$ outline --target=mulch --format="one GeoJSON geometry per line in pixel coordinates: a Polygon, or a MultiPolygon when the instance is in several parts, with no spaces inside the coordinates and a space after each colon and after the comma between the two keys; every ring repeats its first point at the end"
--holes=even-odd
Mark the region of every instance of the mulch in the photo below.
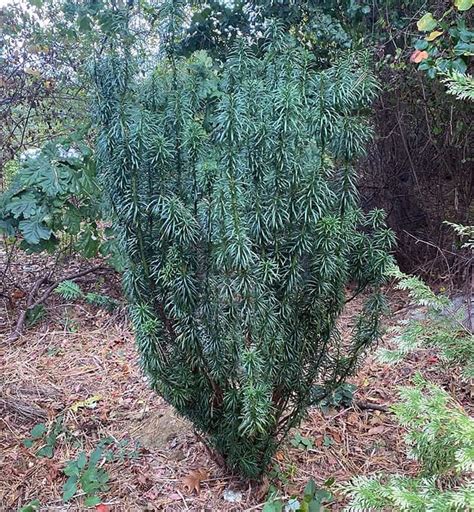
{"type": "MultiPolygon", "coordinates": [[[[66,477],[61,470],[84,449],[89,454],[103,439],[110,438],[116,458],[100,462],[110,476],[110,489],[102,495],[106,511],[261,511],[270,484],[278,488],[282,497],[300,493],[311,477],[320,485],[334,478],[335,501],[326,508],[335,511],[342,510],[345,503],[336,486],[358,475],[379,474],[383,472],[414,474],[417,470],[416,464],[407,458],[402,429],[389,412],[353,406],[325,412],[313,407],[298,430],[301,435],[311,440],[310,449],[301,449],[290,444],[294,432],[273,458],[272,478],[256,485],[230,474],[216,463],[190,425],[178,417],[162,399],[150,391],[140,369],[132,335],[123,309],[110,313],[80,301],[69,302],[53,293],[46,303],[46,316],[39,324],[27,329],[13,344],[6,341],[8,331],[27,297],[17,292],[12,300],[3,300],[3,341],[0,345],[0,511],[15,511],[34,499],[40,499],[42,511],[85,511],[81,494],[64,504],[61,497],[66,477]],[[30,431],[38,423],[53,425],[59,418],[62,426],[51,458],[40,457],[35,453],[41,446],[41,439],[28,448],[23,442],[30,437],[30,431]],[[197,486],[199,493],[188,485],[190,475],[197,471],[204,477],[197,486]],[[230,494],[236,501],[227,501],[230,494]]],[[[472,390],[459,385],[460,377],[454,372],[442,372],[436,359],[421,351],[395,366],[382,365],[371,353],[351,382],[357,385],[356,403],[389,405],[396,400],[398,386],[408,384],[417,371],[448,388],[468,410],[472,410],[472,390]]],[[[120,299],[118,276],[99,277],[90,275],[80,283],[86,291],[98,290],[120,299]]],[[[395,324],[409,313],[404,296],[392,290],[389,294],[394,312],[389,322],[395,324]]],[[[13,295],[16,289],[28,290],[34,272],[16,270],[15,277],[16,286],[9,289],[13,295]]],[[[361,299],[355,299],[341,319],[342,326],[351,324],[351,319],[361,306],[361,299]]],[[[56,270],[58,274],[87,264],[74,259],[56,270]]],[[[24,257],[21,265],[37,264],[37,257],[24,257]]],[[[381,343],[390,345],[390,332],[381,343]]]]}

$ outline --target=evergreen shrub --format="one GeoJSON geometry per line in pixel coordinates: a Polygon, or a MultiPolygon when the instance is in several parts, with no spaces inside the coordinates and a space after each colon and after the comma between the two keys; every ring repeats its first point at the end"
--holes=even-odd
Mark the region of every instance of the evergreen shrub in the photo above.
{"type": "Polygon", "coordinates": [[[187,59],[175,55],[184,16],[177,2],[164,5],[160,19],[162,52],[155,68],[146,78],[139,74],[126,36],[96,65],[98,148],[98,170],[107,189],[127,263],[124,281],[142,364],[154,389],[194,424],[231,467],[252,478],[261,474],[285,434],[300,421],[311,401],[311,388],[316,382],[331,390],[353,372],[361,355],[379,336],[384,301],[379,289],[391,260],[388,251],[394,242],[392,232],[385,227],[383,211],[375,210],[365,215],[358,206],[354,160],[361,156],[372,133],[366,115],[378,88],[363,53],[349,54],[326,70],[317,69],[314,56],[278,26],[270,23],[264,46],[257,51],[239,39],[224,64],[213,62],[205,52],[197,52],[187,59]],[[346,301],[345,291],[348,283],[355,283],[355,293],[368,291],[364,309],[355,322],[350,340],[343,340],[337,322],[346,301]]]}

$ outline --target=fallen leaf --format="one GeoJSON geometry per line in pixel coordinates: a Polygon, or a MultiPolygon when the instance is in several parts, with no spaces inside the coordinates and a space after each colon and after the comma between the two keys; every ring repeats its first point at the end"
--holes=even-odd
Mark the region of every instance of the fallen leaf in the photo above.
{"type": "Polygon", "coordinates": [[[347,423],[351,424],[352,425],[357,425],[359,422],[359,416],[355,413],[353,412],[349,414],[347,418],[347,423]]]}
{"type": "Polygon", "coordinates": [[[279,461],[283,461],[284,459],[284,453],[281,451],[279,451],[275,453],[275,458],[279,461]]]}
{"type": "Polygon", "coordinates": [[[379,435],[385,432],[385,427],[382,425],[374,427],[373,427],[368,430],[368,434],[371,435],[379,435]]]}
{"type": "Polygon", "coordinates": [[[23,292],[25,291],[18,289],[16,289],[12,292],[11,297],[15,301],[23,298],[26,296],[26,292],[23,292]]]}
{"type": "Polygon", "coordinates": [[[83,400],[82,400],[75,402],[70,406],[70,410],[74,411],[72,412],[77,412],[79,408],[87,407],[89,408],[93,408],[96,406],[96,402],[100,401],[103,397],[100,395],[95,395],[83,400]]]}
{"type": "Polygon", "coordinates": [[[196,491],[196,494],[200,495],[200,487],[201,481],[208,478],[208,472],[204,468],[200,468],[191,472],[191,473],[182,479],[183,487],[189,492],[196,491]]]}
{"type": "Polygon", "coordinates": [[[417,25],[418,30],[424,32],[429,32],[435,29],[437,25],[437,20],[433,17],[432,13],[428,12],[423,17],[418,20],[417,25]]]}
{"type": "Polygon", "coordinates": [[[95,508],[97,512],[109,512],[109,507],[107,505],[103,504],[97,504],[95,508]]]}
{"type": "Polygon", "coordinates": [[[269,477],[264,476],[261,482],[256,491],[256,498],[258,502],[262,502],[267,495],[270,487],[270,482],[268,478],[269,477]]]}

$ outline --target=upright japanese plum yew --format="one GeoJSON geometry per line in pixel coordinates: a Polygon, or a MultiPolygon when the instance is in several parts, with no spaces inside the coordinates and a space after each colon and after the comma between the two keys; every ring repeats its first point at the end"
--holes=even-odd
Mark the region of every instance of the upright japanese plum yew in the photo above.
{"type": "Polygon", "coordinates": [[[353,53],[325,70],[317,69],[311,53],[277,26],[270,25],[265,45],[257,51],[241,39],[224,63],[215,63],[202,51],[185,60],[174,55],[176,16],[168,15],[168,38],[162,37],[163,55],[145,80],[135,72],[131,50],[124,45],[114,48],[96,66],[99,169],[115,213],[115,222],[128,263],[124,281],[142,364],[153,388],[196,426],[231,467],[252,478],[262,473],[285,434],[300,421],[310,404],[315,383],[331,390],[353,372],[363,352],[378,338],[384,301],[380,291],[393,239],[380,210],[364,214],[358,206],[354,160],[362,155],[371,131],[365,115],[378,87],[361,53],[353,53]],[[366,303],[353,328],[351,339],[343,339],[336,323],[346,301],[346,288],[350,282],[356,294],[365,290],[366,303]]]}

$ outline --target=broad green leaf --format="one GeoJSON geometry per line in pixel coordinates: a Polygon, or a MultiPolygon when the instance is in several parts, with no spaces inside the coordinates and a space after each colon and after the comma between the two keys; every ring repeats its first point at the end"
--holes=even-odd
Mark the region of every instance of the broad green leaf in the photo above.
{"type": "Polygon", "coordinates": [[[459,56],[473,56],[474,54],[474,43],[467,43],[459,41],[454,47],[454,53],[459,56]]]}
{"type": "Polygon", "coordinates": [[[276,500],[265,504],[262,510],[262,512],[282,512],[283,508],[283,504],[280,500],[276,500]]]}
{"type": "Polygon", "coordinates": [[[70,476],[64,485],[63,490],[63,494],[62,498],[64,502],[68,501],[76,494],[77,490],[77,477],[75,476],[70,476]]]}
{"type": "Polygon", "coordinates": [[[454,4],[456,8],[460,11],[466,11],[470,9],[474,4],[474,0],[454,0],[454,4]]]}
{"type": "Polygon", "coordinates": [[[77,248],[82,255],[86,258],[91,258],[97,255],[100,245],[100,241],[97,236],[92,229],[87,229],[82,235],[78,243],[77,244],[77,248]]]}
{"type": "Polygon", "coordinates": [[[89,507],[95,506],[101,503],[101,498],[97,496],[88,496],[84,501],[84,506],[89,507]]]}
{"type": "Polygon", "coordinates": [[[85,452],[84,451],[79,454],[79,455],[76,462],[77,466],[79,469],[83,469],[85,466],[87,462],[87,457],[85,452]]]}
{"type": "Polygon", "coordinates": [[[91,453],[89,463],[91,466],[95,466],[100,460],[102,457],[103,452],[102,448],[97,448],[91,453]]]}
{"type": "Polygon", "coordinates": [[[69,189],[72,176],[72,170],[70,166],[62,164],[56,161],[50,161],[44,153],[38,157],[27,160],[21,170],[21,175],[24,185],[29,186],[37,186],[46,194],[51,197],[61,193],[66,193],[69,189]]]}
{"type": "Polygon", "coordinates": [[[63,224],[65,229],[69,234],[74,235],[78,234],[80,230],[81,222],[83,218],[79,209],[74,205],[68,202],[65,206],[63,217],[63,224]]]}
{"type": "Polygon", "coordinates": [[[30,244],[36,244],[40,242],[40,240],[46,240],[50,238],[52,231],[47,227],[43,224],[42,219],[38,219],[38,216],[36,216],[20,221],[19,228],[24,237],[26,242],[30,244]]]}
{"type": "Polygon", "coordinates": [[[39,438],[46,432],[47,428],[45,424],[43,423],[38,423],[40,424],[36,424],[31,431],[31,435],[33,439],[37,439],[39,438]]]}
{"type": "Polygon", "coordinates": [[[415,48],[416,49],[421,51],[426,49],[429,45],[428,46],[428,41],[425,39],[420,39],[418,40],[417,40],[414,46],[415,48]]]}
{"type": "Polygon", "coordinates": [[[34,512],[39,511],[40,507],[40,501],[37,499],[35,499],[31,501],[31,502],[19,509],[19,512],[34,512]]]}
{"type": "Polygon", "coordinates": [[[304,491],[304,495],[306,499],[307,496],[312,498],[314,495],[317,489],[316,483],[315,483],[313,479],[310,479],[306,485],[304,491]]]}
{"type": "Polygon", "coordinates": [[[437,25],[437,20],[433,17],[432,13],[427,12],[417,23],[418,30],[424,32],[429,32],[435,29],[437,25]]]}
{"type": "Polygon", "coordinates": [[[27,448],[31,448],[35,442],[30,438],[23,440],[23,445],[27,448]]]}
{"type": "Polygon", "coordinates": [[[35,196],[33,192],[25,192],[20,195],[14,196],[11,200],[6,206],[7,211],[11,212],[15,218],[19,218],[21,215],[25,218],[29,218],[36,213],[38,207],[35,196]]]}
{"type": "Polygon", "coordinates": [[[39,449],[36,453],[37,456],[40,457],[52,458],[54,451],[54,446],[49,444],[39,449]]]}
{"type": "Polygon", "coordinates": [[[76,461],[70,461],[64,469],[63,472],[66,476],[74,476],[79,477],[80,473],[80,471],[76,461]]]}

